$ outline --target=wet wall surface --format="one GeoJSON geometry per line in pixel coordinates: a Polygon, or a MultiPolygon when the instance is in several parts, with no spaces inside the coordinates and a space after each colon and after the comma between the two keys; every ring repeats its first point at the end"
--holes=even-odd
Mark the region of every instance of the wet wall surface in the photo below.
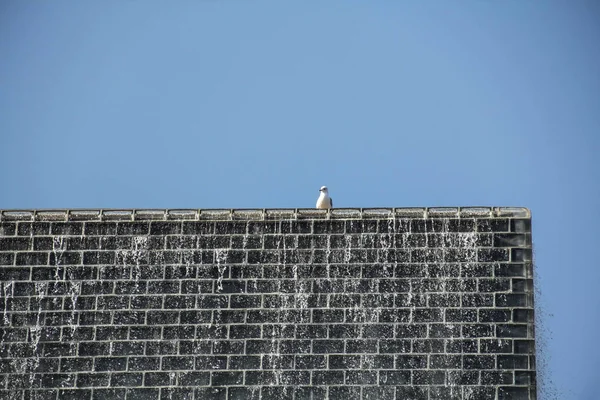
{"type": "Polygon", "coordinates": [[[450,208],[446,209],[310,210],[118,210],[1,211],[0,221],[0,399],[535,399],[535,361],[530,212],[523,208],[450,208]]]}

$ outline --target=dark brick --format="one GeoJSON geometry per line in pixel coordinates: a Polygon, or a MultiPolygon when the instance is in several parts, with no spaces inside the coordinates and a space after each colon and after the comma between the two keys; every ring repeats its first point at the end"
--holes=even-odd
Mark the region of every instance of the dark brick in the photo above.
{"type": "Polygon", "coordinates": [[[461,266],[461,276],[466,277],[492,277],[494,269],[494,264],[485,264],[467,264],[461,266]]]}
{"type": "Polygon", "coordinates": [[[233,339],[250,338],[259,338],[261,334],[260,326],[248,325],[234,325],[230,327],[229,338],[233,339]]]}
{"type": "Polygon", "coordinates": [[[405,385],[410,384],[411,380],[411,371],[393,371],[383,370],[379,372],[379,385],[405,385]]]}
{"type": "Polygon", "coordinates": [[[510,252],[510,258],[511,262],[518,262],[531,261],[532,259],[532,250],[530,249],[516,248],[512,248],[510,252]]]}
{"type": "Polygon", "coordinates": [[[122,326],[102,326],[96,328],[96,340],[122,340],[127,338],[128,334],[128,327],[122,326]]]}
{"type": "Polygon", "coordinates": [[[531,232],[531,220],[529,219],[511,219],[510,222],[510,231],[513,232],[522,233],[526,233],[531,232]]]}
{"type": "Polygon", "coordinates": [[[479,383],[479,371],[454,370],[448,372],[448,383],[455,385],[475,385],[479,383]]]}
{"type": "Polygon", "coordinates": [[[503,339],[480,339],[480,353],[511,353],[513,348],[513,344],[511,340],[503,339]]]}
{"type": "Polygon", "coordinates": [[[127,392],[126,389],[113,389],[97,388],[93,390],[92,400],[109,400],[107,399],[116,400],[125,400],[127,392]]]}
{"type": "MultiPolygon", "coordinates": [[[[396,397],[394,387],[384,386],[365,386],[363,389],[363,399],[391,400],[398,399],[407,399],[411,397],[396,397]]],[[[398,387],[398,391],[402,391],[406,387],[398,387]]]]}
{"type": "MultiPolygon", "coordinates": [[[[59,389],[58,394],[58,398],[62,400],[87,400],[91,399],[92,393],[92,389],[59,389]]],[[[59,386],[57,385],[48,385],[51,386],[59,386]]],[[[63,384],[63,387],[68,386],[63,384]]],[[[42,384],[46,385],[42,381],[42,384]]]]}
{"type": "Polygon", "coordinates": [[[126,400],[157,400],[159,397],[159,389],[149,388],[131,388],[126,390],[127,395],[126,400]]]}
{"type": "MultiPolygon", "coordinates": [[[[83,254],[83,264],[88,265],[103,264],[110,265],[115,263],[115,253],[111,251],[84,251],[83,254]]],[[[129,278],[127,276],[123,278],[129,278]]]]}
{"type": "Polygon", "coordinates": [[[112,372],[111,375],[110,386],[115,387],[132,387],[141,386],[143,382],[143,373],[116,373],[112,372]]]}
{"type": "MultiPolygon", "coordinates": [[[[535,371],[515,371],[514,374],[514,384],[517,385],[532,385],[532,386],[536,384],[535,371]]],[[[512,383],[512,381],[510,382],[501,382],[504,383],[508,383],[508,384],[512,383]]]]}
{"type": "Polygon", "coordinates": [[[459,387],[453,387],[431,386],[429,392],[429,400],[457,400],[462,399],[462,389],[459,387]]]}
{"type": "Polygon", "coordinates": [[[413,353],[444,353],[444,341],[437,339],[424,339],[422,340],[415,340],[413,344],[413,353]]]}
{"type": "Polygon", "coordinates": [[[75,222],[53,222],[51,225],[51,235],[82,235],[83,231],[83,223],[75,222]]]}
{"type": "Polygon", "coordinates": [[[313,340],[313,353],[344,353],[344,340],[313,340]]]}
{"type": "Polygon", "coordinates": [[[230,356],[229,359],[228,368],[234,370],[259,369],[261,364],[261,360],[260,356],[230,356]]]}
{"type": "Polygon", "coordinates": [[[50,234],[50,222],[19,222],[18,225],[17,234],[21,236],[28,236],[33,235],[37,236],[42,235],[46,235],[50,234]]]}
{"type": "Polygon", "coordinates": [[[494,307],[494,295],[492,294],[468,293],[462,294],[462,307],[494,307]]]}
{"type": "Polygon", "coordinates": [[[148,286],[147,291],[152,294],[168,294],[179,293],[180,289],[180,285],[179,281],[152,281],[148,282],[148,286]]]}
{"type": "Polygon", "coordinates": [[[217,324],[245,323],[246,312],[243,310],[227,310],[217,309],[213,311],[213,323],[217,324]]]}
{"type": "MultiPolygon", "coordinates": [[[[179,340],[179,354],[185,355],[190,354],[206,354],[211,353],[212,349],[212,343],[208,341],[200,340],[179,340]]],[[[198,359],[195,360],[198,362],[198,359]]]]}
{"type": "Polygon", "coordinates": [[[117,234],[117,226],[116,222],[85,222],[85,235],[92,235],[111,236],[117,234]]]}
{"type": "Polygon", "coordinates": [[[329,369],[341,369],[345,370],[352,369],[359,369],[361,366],[361,357],[357,355],[331,355],[327,357],[329,358],[328,365],[329,369]]]}
{"type": "Polygon", "coordinates": [[[514,340],[514,353],[517,354],[534,354],[535,350],[534,341],[532,340],[514,340]]]}
{"type": "Polygon", "coordinates": [[[532,398],[529,393],[530,389],[527,387],[512,387],[509,386],[505,387],[500,387],[498,390],[498,400],[528,400],[532,398]]]}
{"type": "Polygon", "coordinates": [[[379,343],[380,349],[380,353],[407,353],[411,351],[411,344],[410,340],[402,339],[392,339],[388,340],[383,338],[379,343]]]}
{"type": "Polygon", "coordinates": [[[397,355],[395,358],[395,362],[396,368],[401,369],[422,369],[427,368],[427,356],[423,355],[397,355]]]}
{"type": "Polygon", "coordinates": [[[479,292],[501,292],[510,290],[511,285],[509,279],[493,278],[495,279],[479,279],[479,292]]]}
{"type": "Polygon", "coordinates": [[[497,262],[508,261],[510,257],[509,251],[507,249],[497,248],[481,248],[477,250],[477,260],[481,262],[497,262]]]}
{"type": "Polygon", "coordinates": [[[425,309],[415,309],[413,312],[413,321],[418,322],[439,322],[443,321],[443,314],[441,309],[437,308],[429,308],[425,309]]]}
{"type": "Polygon", "coordinates": [[[446,353],[478,353],[478,347],[477,340],[467,339],[456,339],[447,341],[446,346],[446,353]]]}
{"type": "Polygon", "coordinates": [[[238,385],[242,384],[243,378],[243,372],[211,372],[211,386],[221,386],[238,385]]]}
{"type": "MultiPolygon", "coordinates": [[[[462,356],[458,355],[431,355],[430,358],[429,367],[432,369],[443,369],[441,368],[450,369],[460,369],[462,366],[462,356]]],[[[428,382],[433,384],[435,382],[428,382]]],[[[433,372],[439,372],[438,370],[433,372]]],[[[427,372],[432,372],[431,370],[427,372]]]]}
{"type": "Polygon", "coordinates": [[[168,221],[169,222],[161,221],[154,221],[150,223],[150,235],[169,235],[180,234],[182,230],[182,222],[168,221]]]}
{"type": "Polygon", "coordinates": [[[11,253],[0,253],[0,265],[13,265],[14,263],[15,255],[11,253]]]}
{"type": "Polygon", "coordinates": [[[169,372],[146,372],[144,375],[144,386],[168,386],[171,380],[169,372]]]}
{"type": "Polygon", "coordinates": [[[477,322],[477,311],[474,309],[467,309],[461,308],[463,309],[446,309],[445,322],[477,322]]]}
{"type": "Polygon", "coordinates": [[[332,325],[329,325],[329,338],[356,338],[360,336],[361,332],[360,325],[336,324],[332,325]]]}
{"type": "Polygon", "coordinates": [[[474,279],[449,279],[445,281],[446,285],[445,289],[448,292],[475,292],[477,288],[477,281],[474,279]]]}
{"type": "Polygon", "coordinates": [[[529,302],[528,295],[523,293],[524,294],[506,293],[497,293],[495,296],[496,307],[525,307],[529,306],[529,302]]]}
{"type": "Polygon", "coordinates": [[[176,340],[195,339],[195,326],[167,326],[163,328],[163,339],[170,340],[176,340]]]}
{"type": "Polygon", "coordinates": [[[481,384],[485,385],[513,384],[513,372],[501,371],[482,371],[481,376],[481,384]]]}
{"type": "Polygon", "coordinates": [[[189,370],[194,368],[194,357],[188,356],[166,356],[162,358],[161,370],[165,371],[166,370],[189,370]]]}
{"type": "Polygon", "coordinates": [[[195,308],[196,298],[195,296],[165,296],[164,305],[164,309],[186,309],[195,308]]]}
{"type": "Polygon", "coordinates": [[[495,356],[479,355],[463,355],[463,369],[493,369],[495,366],[495,356]]]}
{"type": "Polygon", "coordinates": [[[509,219],[478,219],[476,223],[477,227],[477,231],[482,232],[509,232],[509,219]]]}
{"type": "Polygon", "coordinates": [[[5,282],[9,281],[22,280],[30,280],[31,274],[31,267],[20,267],[16,268],[2,267],[0,270],[0,280],[5,282]]]}
{"type": "Polygon", "coordinates": [[[339,385],[344,384],[344,371],[312,371],[312,385],[339,385]]]}
{"type": "Polygon", "coordinates": [[[423,324],[409,324],[407,325],[399,324],[395,326],[396,337],[401,338],[407,337],[408,338],[412,338],[425,337],[427,334],[427,325],[423,324]]]}
{"type": "Polygon", "coordinates": [[[243,354],[244,345],[244,341],[227,341],[221,340],[223,341],[217,341],[213,342],[213,354],[243,354]]]}
{"type": "Polygon", "coordinates": [[[471,324],[467,325],[462,325],[462,332],[464,337],[474,337],[472,338],[481,337],[489,337],[494,335],[494,329],[493,325],[485,324],[471,324]]]}
{"type": "Polygon", "coordinates": [[[28,252],[26,253],[16,253],[16,259],[15,264],[18,266],[27,266],[48,265],[48,253],[40,252],[28,252]]]}
{"type": "Polygon", "coordinates": [[[435,385],[444,384],[446,379],[446,375],[445,371],[441,370],[414,370],[413,373],[413,384],[418,385],[435,385]]]}
{"type": "Polygon", "coordinates": [[[80,358],[60,358],[60,372],[70,372],[91,371],[93,368],[93,358],[84,358],[78,357],[80,358]]]}
{"type": "Polygon", "coordinates": [[[118,222],[117,225],[117,230],[116,235],[147,235],[149,232],[149,222],[118,222]]]}
{"type": "MultiPolygon", "coordinates": [[[[347,371],[346,376],[345,385],[373,385],[377,384],[377,372],[373,371],[347,371]]],[[[339,391],[340,398],[352,398],[357,396],[356,393],[358,393],[358,398],[360,398],[360,388],[357,390],[351,390],[350,393],[346,393],[343,395],[339,391]]]]}
{"type": "Polygon", "coordinates": [[[136,355],[140,355],[144,353],[144,342],[130,341],[128,342],[113,342],[112,348],[111,355],[118,356],[136,355]]]}
{"type": "Polygon", "coordinates": [[[11,236],[15,235],[16,229],[16,225],[15,223],[5,222],[0,222],[0,236],[11,236]]]}
{"type": "Polygon", "coordinates": [[[526,277],[526,271],[525,264],[521,263],[499,263],[494,266],[494,272],[495,276],[500,277],[526,277]]]}
{"type": "Polygon", "coordinates": [[[295,358],[295,369],[322,369],[326,368],[327,362],[325,356],[319,355],[297,355],[295,358]]]}
{"type": "Polygon", "coordinates": [[[317,323],[321,323],[325,322],[327,323],[336,322],[344,322],[344,310],[313,310],[313,322],[317,323]]]}
{"type": "Polygon", "coordinates": [[[505,233],[503,234],[494,234],[493,236],[494,238],[493,243],[495,247],[519,247],[527,245],[527,237],[525,234],[513,233],[505,233]]]}
{"type": "Polygon", "coordinates": [[[77,375],[77,387],[95,387],[108,386],[110,375],[106,373],[81,373],[77,375]]]}
{"type": "MultiPolygon", "coordinates": [[[[497,362],[497,369],[516,369],[525,370],[529,368],[528,361],[528,356],[524,355],[498,355],[497,362]]],[[[506,353],[510,352],[512,346],[508,345],[506,353]]]]}
{"type": "Polygon", "coordinates": [[[511,311],[508,309],[479,309],[479,322],[507,322],[511,320],[511,311]]]}

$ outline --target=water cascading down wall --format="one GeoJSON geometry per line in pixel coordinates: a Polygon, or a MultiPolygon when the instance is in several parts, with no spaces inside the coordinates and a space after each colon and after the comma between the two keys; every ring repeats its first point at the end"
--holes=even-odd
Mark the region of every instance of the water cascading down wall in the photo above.
{"type": "Polygon", "coordinates": [[[524,208],[399,208],[389,209],[279,210],[116,210],[0,211],[0,399],[146,399],[293,399],[426,399],[536,399],[530,213],[524,208]]]}

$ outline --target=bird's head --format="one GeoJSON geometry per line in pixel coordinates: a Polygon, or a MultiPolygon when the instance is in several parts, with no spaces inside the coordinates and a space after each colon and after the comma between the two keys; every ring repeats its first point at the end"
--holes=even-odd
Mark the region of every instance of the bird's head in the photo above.
{"type": "Polygon", "coordinates": [[[322,186],[320,189],[320,192],[323,193],[327,194],[328,192],[328,188],[326,186],[322,186]]]}

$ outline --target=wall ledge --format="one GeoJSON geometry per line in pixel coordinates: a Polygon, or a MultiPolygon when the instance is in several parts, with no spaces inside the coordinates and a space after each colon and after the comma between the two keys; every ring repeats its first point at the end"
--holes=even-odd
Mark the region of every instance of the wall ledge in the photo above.
{"type": "Polygon", "coordinates": [[[528,208],[520,207],[392,207],[388,208],[335,208],[331,210],[324,210],[301,208],[243,209],[52,209],[22,210],[16,209],[0,210],[0,221],[55,221],[59,222],[74,221],[134,221],[199,220],[286,220],[309,219],[353,219],[436,218],[444,219],[451,218],[531,218],[531,213],[528,208]]]}

